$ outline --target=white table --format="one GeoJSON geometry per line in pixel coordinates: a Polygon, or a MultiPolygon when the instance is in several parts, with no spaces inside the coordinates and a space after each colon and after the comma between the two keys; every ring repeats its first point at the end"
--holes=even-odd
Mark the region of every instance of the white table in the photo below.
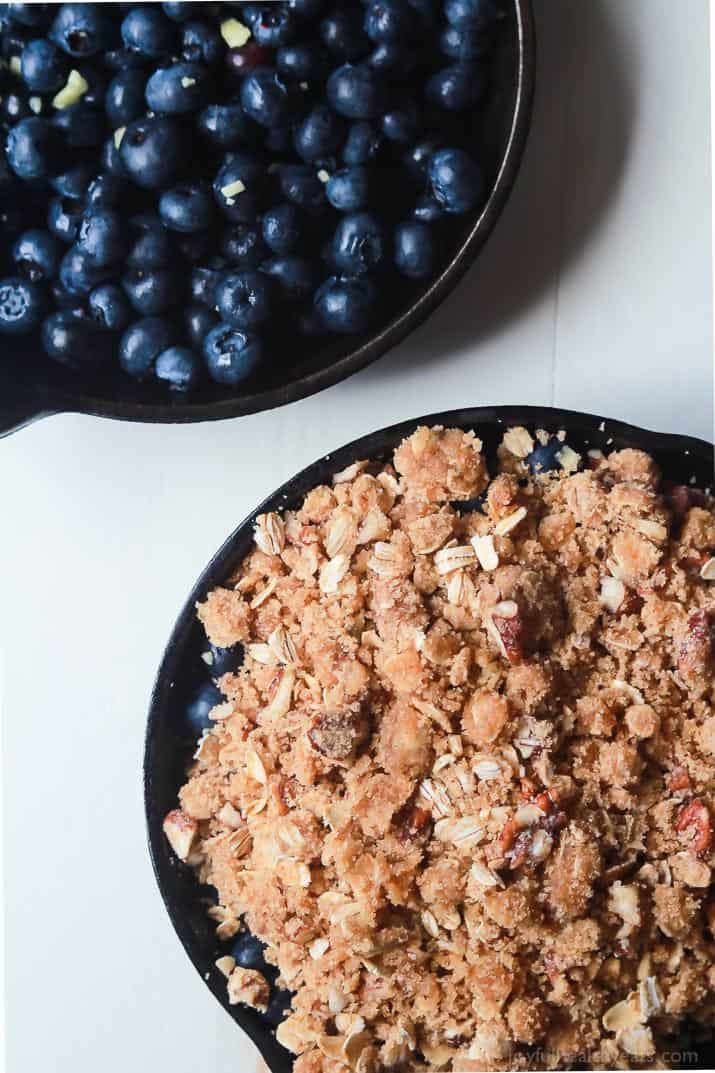
{"type": "Polygon", "coordinates": [[[710,437],[713,425],[707,0],[537,0],[540,56],[536,113],[527,155],[513,198],[477,266],[426,326],[380,362],[332,390],[281,410],[231,422],[180,427],[126,425],[69,415],[46,420],[0,444],[5,517],[3,524],[5,650],[4,735],[8,1068],[13,1073],[122,1073],[158,1069],[181,1073],[253,1073],[253,1051],[198,978],[170,928],[152,876],[145,847],[141,779],[142,742],[148,693],[172,621],[198,572],[231,529],[265,494],[313,458],[368,430],[411,416],[463,404],[525,402],[580,408],[663,429],[710,437]]]}

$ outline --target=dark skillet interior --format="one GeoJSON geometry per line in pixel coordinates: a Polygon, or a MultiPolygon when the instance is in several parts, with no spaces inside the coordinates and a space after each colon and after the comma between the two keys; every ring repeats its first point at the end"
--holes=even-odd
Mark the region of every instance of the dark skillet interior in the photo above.
{"type": "MultiPolygon", "coordinates": [[[[252,413],[294,401],[336,383],[379,357],[421,323],[453,288],[479,252],[501,212],[516,175],[530,123],[535,49],[531,0],[508,0],[493,50],[487,99],[470,121],[459,115],[459,142],[464,145],[465,126],[475,156],[483,165],[489,197],[481,210],[450,222],[444,244],[446,252],[435,278],[429,284],[396,280],[380,321],[369,335],[322,341],[291,336],[275,339],[268,373],[234,397],[208,381],[185,400],[156,384],[132,382],[117,367],[92,382],[53,363],[37,350],[35,342],[5,339],[0,370],[0,436],[48,412],[73,411],[133,420],[177,422],[215,419],[252,413]]],[[[9,249],[0,251],[0,266],[4,275],[9,266],[9,249]]],[[[396,189],[392,198],[398,205],[402,192],[396,189]]]]}
{"type": "MultiPolygon", "coordinates": [[[[420,424],[474,428],[482,439],[493,470],[494,453],[505,427],[516,424],[567,432],[567,442],[580,452],[594,447],[607,451],[634,446],[652,452],[666,477],[682,484],[694,479],[699,488],[712,486],[715,459],[712,445],[687,437],[661,434],[593,416],[554,409],[531,407],[487,407],[451,411],[415,419],[372,433],[313,463],[271,495],[237,528],[207,566],[182,609],[166,649],[152,695],[147,731],[144,770],[145,802],[150,850],[160,890],[173,924],[191,960],[221,1004],[259,1047],[273,1073],[290,1073],[292,1058],[275,1042],[274,1029],[289,996],[276,994],[267,1018],[245,1008],[228,1005],[225,981],[213,964],[228,948],[214,937],[215,924],[205,916],[211,893],[198,885],[190,869],[172,856],[161,829],[163,817],[176,803],[176,797],[195,746],[194,736],[186,732],[182,713],[198,685],[207,680],[207,668],[200,655],[207,645],[202,628],[196,619],[194,604],[236,569],[251,547],[255,515],[271,510],[278,511],[297,506],[306,492],[357,459],[387,459],[400,441],[420,424]]],[[[714,1068],[715,1044],[701,1044],[697,1061],[688,1061],[688,1068],[714,1068]]],[[[672,1049],[697,1050],[697,1045],[689,1039],[679,1039],[672,1049]]]]}

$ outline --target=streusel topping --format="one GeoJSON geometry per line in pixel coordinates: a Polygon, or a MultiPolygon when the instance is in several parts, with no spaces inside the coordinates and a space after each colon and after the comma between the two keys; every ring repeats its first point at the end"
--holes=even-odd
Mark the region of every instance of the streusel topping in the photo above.
{"type": "MultiPolygon", "coordinates": [[[[245,646],[244,666],[219,680],[223,695],[165,828],[175,852],[219,891],[212,914],[224,939],[246,926],[269,946],[267,956],[296,997],[277,1038],[296,1055],[295,1073],[569,1068],[577,1057],[594,1069],[665,1066],[668,1042],[686,1016],[709,1026],[715,1021],[715,901],[711,892],[715,790],[714,628],[715,620],[715,503],[691,488],[666,486],[649,455],[629,448],[582,459],[564,443],[556,472],[541,472],[524,461],[548,435],[509,428],[499,449],[499,472],[490,481],[480,442],[472,432],[422,427],[397,447],[392,464],[357,463],[307,494],[299,509],[257,518],[254,548],[238,572],[197,607],[211,643],[245,646]]],[[[260,976],[220,958],[232,1000],[266,1008],[268,991],[260,976]]]]}

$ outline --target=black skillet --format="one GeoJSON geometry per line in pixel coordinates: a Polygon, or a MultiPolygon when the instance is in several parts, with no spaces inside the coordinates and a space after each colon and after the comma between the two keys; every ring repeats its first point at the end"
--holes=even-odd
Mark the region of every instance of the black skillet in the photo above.
{"type": "MultiPolygon", "coordinates": [[[[234,572],[252,545],[255,515],[297,506],[306,492],[357,459],[388,459],[397,444],[419,425],[439,424],[477,430],[491,460],[505,427],[516,424],[553,431],[566,430],[568,443],[580,452],[596,447],[607,451],[633,446],[649,451],[658,462],[666,478],[686,484],[692,480],[700,489],[713,486],[715,458],[711,444],[685,436],[658,433],[598,417],[556,409],[523,406],[471,408],[426,416],[371,433],[314,462],[268,497],[231,535],[209,563],[184,604],[165,651],[152,694],[145,745],[144,784],[149,847],[158,884],[172,922],[192,962],[215,996],[261,1051],[272,1073],[291,1073],[292,1058],[275,1040],[274,1027],[282,1012],[284,995],[276,994],[268,1018],[246,1008],[228,1005],[225,980],[213,964],[227,949],[215,938],[215,925],[205,915],[211,892],[199,886],[190,870],[172,855],[161,829],[163,817],[173,808],[196,742],[182,720],[187,703],[209,672],[200,655],[206,648],[205,635],[195,616],[195,603],[234,572]]],[[[714,1068],[715,1046],[712,1042],[698,1045],[688,1038],[676,1041],[678,1049],[690,1052],[689,1069],[714,1068]]]]}
{"type": "MultiPolygon", "coordinates": [[[[35,341],[8,338],[0,339],[0,437],[41,417],[61,412],[76,412],[121,419],[152,422],[191,422],[240,416],[287,404],[335,384],[381,356],[425,320],[454,287],[477,256],[500,215],[517,174],[530,123],[534,81],[535,41],[531,0],[508,0],[493,50],[488,96],[483,109],[470,125],[470,141],[485,170],[489,196],[482,210],[463,218],[455,218],[445,246],[450,250],[430,284],[397,282],[381,323],[368,335],[325,342],[291,336],[279,341],[271,353],[270,372],[235,397],[208,382],[185,398],[154,383],[137,384],[116,368],[91,381],[70,372],[39,353],[35,341]]],[[[9,250],[0,250],[0,262],[7,262],[9,250]]]]}

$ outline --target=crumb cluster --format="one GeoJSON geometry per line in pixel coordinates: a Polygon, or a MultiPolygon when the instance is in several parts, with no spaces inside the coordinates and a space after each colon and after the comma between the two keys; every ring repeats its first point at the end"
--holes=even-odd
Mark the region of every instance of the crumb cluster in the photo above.
{"type": "MultiPolygon", "coordinates": [[[[715,1020],[715,901],[711,890],[715,796],[714,624],[715,620],[715,501],[690,487],[666,485],[649,455],[630,449],[581,458],[564,445],[560,471],[533,474],[524,461],[537,444],[526,428],[509,428],[498,451],[500,471],[490,479],[478,437],[462,430],[422,427],[400,444],[390,465],[358,462],[307,494],[299,509],[258,518],[254,549],[226,585],[211,592],[197,611],[213,644],[245,646],[242,670],[219,680],[226,701],[216,708],[165,830],[175,849],[219,895],[212,914],[227,939],[245,925],[268,945],[268,957],[295,998],[277,1038],[296,1055],[294,1073],[570,1068],[577,1057],[593,1068],[663,1067],[668,1043],[686,1017],[711,1027],[715,1020]]],[[[233,1000],[266,1006],[269,991],[261,976],[219,959],[233,1000]]]]}

